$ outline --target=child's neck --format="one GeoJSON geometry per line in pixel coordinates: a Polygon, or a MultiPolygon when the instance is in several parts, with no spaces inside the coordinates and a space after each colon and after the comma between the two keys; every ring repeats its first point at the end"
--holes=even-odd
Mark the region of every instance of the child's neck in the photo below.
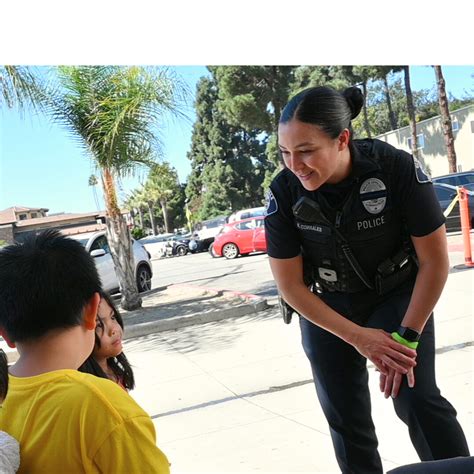
{"type": "Polygon", "coordinates": [[[18,360],[8,371],[14,376],[21,377],[28,377],[63,369],[70,369],[77,370],[87,357],[92,350],[93,338],[81,326],[77,326],[66,330],[51,331],[40,339],[16,344],[20,356],[18,360]]]}
{"type": "Polygon", "coordinates": [[[106,358],[102,358],[100,359],[96,359],[96,361],[102,370],[106,375],[109,375],[110,371],[110,369],[107,363],[107,359],[106,358]]]}

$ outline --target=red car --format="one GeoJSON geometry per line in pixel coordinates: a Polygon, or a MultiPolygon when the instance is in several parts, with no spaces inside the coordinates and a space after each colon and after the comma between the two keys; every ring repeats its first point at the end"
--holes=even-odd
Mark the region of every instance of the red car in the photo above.
{"type": "Polygon", "coordinates": [[[218,256],[223,256],[229,259],[233,259],[239,255],[245,255],[254,252],[267,252],[264,224],[264,220],[262,216],[246,219],[226,224],[215,238],[213,245],[213,252],[218,256]]]}

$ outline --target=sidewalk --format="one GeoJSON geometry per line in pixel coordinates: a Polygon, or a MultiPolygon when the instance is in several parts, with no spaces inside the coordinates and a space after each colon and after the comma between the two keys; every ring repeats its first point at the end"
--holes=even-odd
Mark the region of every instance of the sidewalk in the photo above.
{"type": "MultiPolygon", "coordinates": [[[[124,339],[129,339],[146,335],[193,325],[253,314],[268,308],[267,300],[256,296],[228,290],[221,290],[190,285],[171,285],[166,287],[157,288],[142,294],[142,307],[134,311],[127,311],[120,309],[125,324],[124,339]]],[[[0,347],[6,352],[9,363],[13,363],[19,358],[16,349],[9,348],[4,340],[0,336],[0,347]]]]}

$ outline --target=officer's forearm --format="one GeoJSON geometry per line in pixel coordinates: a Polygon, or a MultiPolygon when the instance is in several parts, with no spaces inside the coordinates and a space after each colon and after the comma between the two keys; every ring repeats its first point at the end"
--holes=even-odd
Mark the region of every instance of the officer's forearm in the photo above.
{"type": "Polygon", "coordinates": [[[413,329],[420,333],[423,330],[424,326],[440,296],[446,281],[449,269],[449,259],[447,249],[447,244],[445,226],[443,225],[429,235],[421,237],[412,237],[412,239],[419,262],[419,268],[414,289],[405,315],[402,321],[402,325],[413,329]]]}
{"type": "Polygon", "coordinates": [[[436,261],[421,263],[418,272],[415,285],[408,308],[402,321],[402,326],[409,327],[421,333],[440,296],[444,287],[447,278],[449,267],[449,261],[445,259],[439,259],[436,261]]]}
{"type": "Polygon", "coordinates": [[[279,290],[286,302],[292,307],[301,315],[313,323],[334,334],[350,344],[356,339],[362,328],[338,313],[321,300],[318,296],[313,293],[302,283],[289,285],[285,287],[285,285],[279,286],[279,290]]]}

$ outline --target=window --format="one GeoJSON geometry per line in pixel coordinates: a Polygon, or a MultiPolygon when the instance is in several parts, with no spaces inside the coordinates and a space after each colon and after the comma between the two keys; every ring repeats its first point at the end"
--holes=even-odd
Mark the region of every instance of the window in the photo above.
{"type": "Polygon", "coordinates": [[[456,117],[451,117],[452,131],[453,133],[458,131],[459,129],[459,123],[456,117]]]}
{"type": "Polygon", "coordinates": [[[90,251],[101,249],[105,250],[106,253],[110,253],[110,251],[107,239],[105,235],[101,236],[98,236],[91,246],[90,251]]]}
{"type": "Polygon", "coordinates": [[[27,219],[27,215],[25,214],[21,214],[17,217],[19,217],[19,220],[25,220],[27,219]]]}
{"type": "Polygon", "coordinates": [[[37,218],[37,213],[36,212],[32,212],[31,214],[31,218],[37,218]]]}
{"type": "Polygon", "coordinates": [[[255,228],[255,221],[251,220],[253,221],[250,221],[242,222],[237,225],[236,226],[237,229],[242,230],[251,230],[255,228]]]}
{"type": "MultiPolygon", "coordinates": [[[[417,149],[423,149],[424,147],[424,135],[422,134],[417,134],[417,145],[418,145],[417,149]]],[[[412,139],[410,136],[407,141],[408,146],[410,149],[411,151],[412,147],[412,139]]]]}
{"type": "Polygon", "coordinates": [[[452,200],[451,195],[456,193],[453,191],[449,190],[435,186],[435,192],[437,197],[439,201],[448,201],[452,200]]]}

